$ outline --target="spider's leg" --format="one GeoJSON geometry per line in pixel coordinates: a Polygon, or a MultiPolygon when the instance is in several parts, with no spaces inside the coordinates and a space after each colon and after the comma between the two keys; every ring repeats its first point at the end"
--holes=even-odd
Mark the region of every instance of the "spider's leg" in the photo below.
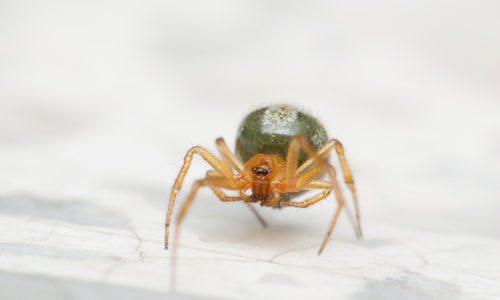
{"type": "MultiPolygon", "coordinates": [[[[346,211],[349,219],[358,238],[360,237],[360,233],[358,232],[358,228],[356,223],[353,217],[350,207],[346,205],[342,195],[340,191],[340,188],[336,179],[336,171],[334,167],[330,165],[328,166],[333,174],[334,181],[332,181],[332,186],[334,190],[335,196],[339,205],[341,205],[346,208],[346,211]]],[[[318,167],[315,167],[305,173],[298,178],[296,186],[298,190],[304,189],[307,184],[316,178],[323,173],[318,167]]]]}
{"type": "MultiPolygon", "coordinates": [[[[331,183],[321,180],[314,180],[302,188],[307,190],[316,189],[323,189],[322,192],[308,199],[304,200],[300,202],[282,202],[282,206],[287,206],[303,208],[307,207],[314,204],[327,197],[330,193],[332,189],[331,183]]],[[[345,203],[342,200],[338,202],[338,205],[328,231],[325,237],[319,250],[318,255],[322,252],[332,232],[337,220],[340,213],[345,203]]]]}
{"type": "MultiPolygon", "coordinates": [[[[304,200],[300,202],[291,202],[285,201],[281,203],[284,206],[304,208],[314,204],[327,197],[331,193],[332,187],[331,183],[321,180],[314,180],[309,183],[303,187],[304,190],[323,189],[322,192],[310,198],[304,200]]],[[[323,241],[318,254],[319,256],[324,248],[335,225],[339,215],[345,203],[341,201],[338,204],[334,217],[330,225],[328,232],[323,241]]]]}
{"type": "MultiPolygon", "coordinates": [[[[239,173],[245,172],[243,163],[230,151],[228,147],[223,138],[217,138],[216,142],[218,149],[226,165],[230,165],[239,173]]],[[[242,196],[241,199],[245,200],[247,206],[257,218],[261,224],[265,227],[267,227],[267,223],[257,211],[250,203],[246,197],[242,196]]]]}
{"type": "MultiPolygon", "coordinates": [[[[299,176],[306,172],[310,170],[310,168],[316,166],[316,160],[313,158],[315,157],[311,157],[305,161],[297,170],[297,175],[299,176]]],[[[332,140],[330,140],[321,147],[316,153],[320,158],[325,159],[326,159],[334,147],[332,147],[332,140]]]]}
{"type": "MultiPolygon", "coordinates": [[[[228,196],[220,189],[214,186],[209,186],[212,190],[218,197],[221,201],[227,202],[229,201],[233,201],[246,200],[240,196],[228,196]]],[[[262,225],[263,227],[267,227],[267,223],[266,222],[253,206],[249,203],[245,203],[246,205],[251,211],[262,225]]]]}
{"type": "Polygon", "coordinates": [[[332,188],[330,183],[326,181],[320,180],[314,180],[310,182],[310,183],[303,187],[303,190],[311,190],[322,189],[322,192],[309,198],[299,202],[287,201],[281,201],[281,205],[285,206],[294,207],[305,208],[316,203],[325,198],[331,193],[332,188]]]}
{"type": "MultiPolygon", "coordinates": [[[[171,278],[171,285],[173,289],[175,286],[175,272],[176,262],[178,243],[179,237],[180,225],[188,210],[191,205],[196,194],[199,188],[203,186],[208,186],[213,189],[214,188],[219,191],[218,187],[230,189],[239,189],[231,179],[221,176],[208,176],[203,179],[196,180],[193,185],[191,191],[189,195],[183,204],[179,212],[176,220],[176,224],[174,236],[174,245],[172,253],[171,278]]],[[[241,197],[225,197],[223,201],[236,201],[241,200],[241,197]]],[[[219,196],[219,194],[215,193],[219,196]]]]}
{"type": "Polygon", "coordinates": [[[280,204],[279,203],[281,199],[280,193],[278,191],[274,191],[273,196],[273,198],[268,199],[262,202],[261,205],[264,206],[272,207],[278,204],[280,204]]]}
{"type": "Polygon", "coordinates": [[[334,139],[330,141],[333,142],[344,176],[344,179],[346,184],[350,190],[352,195],[354,204],[358,229],[359,237],[362,237],[362,232],[360,220],[360,213],[358,201],[357,194],[353,178],[348,164],[345,158],[344,149],[341,143],[337,140],[334,139]]]}
{"type": "Polygon", "coordinates": [[[169,228],[173,206],[176,197],[182,185],[183,181],[190,166],[193,158],[194,154],[198,154],[216,170],[223,176],[227,178],[231,178],[232,174],[230,167],[227,166],[215,156],[205,149],[199,146],[195,146],[188,151],[185,156],[183,165],[176,179],[171,191],[170,198],[165,227],[165,249],[169,248],[168,247],[168,240],[169,228]]]}
{"type": "Polygon", "coordinates": [[[231,166],[239,173],[242,173],[244,170],[244,166],[243,164],[229,149],[223,138],[222,139],[221,137],[216,139],[216,144],[221,155],[226,165],[231,166]]]}
{"type": "MultiPolygon", "coordinates": [[[[262,225],[263,227],[267,227],[267,223],[257,211],[251,204],[248,200],[248,195],[247,197],[241,196],[241,192],[240,191],[240,196],[235,197],[233,196],[227,196],[220,188],[213,186],[209,186],[212,190],[218,197],[221,201],[232,201],[245,200],[246,205],[257,218],[262,225]]],[[[213,176],[220,176],[220,175],[216,170],[211,170],[206,173],[206,177],[213,176]]]]}
{"type": "MultiPolygon", "coordinates": [[[[286,177],[286,186],[295,186],[296,191],[300,191],[308,184],[322,174],[326,172],[330,178],[331,186],[334,190],[335,196],[339,206],[343,207],[345,203],[343,196],[337,181],[335,168],[318,155],[309,144],[304,135],[297,135],[291,140],[287,156],[286,177]],[[310,170],[297,177],[297,170],[298,156],[300,149],[301,149],[314,160],[316,166],[310,170]]],[[[346,210],[349,218],[358,237],[361,236],[359,232],[351,212],[346,205],[346,210]]],[[[334,221],[330,227],[334,226],[334,221]]],[[[335,216],[334,219],[336,221],[335,216]]]]}
{"type": "Polygon", "coordinates": [[[259,221],[263,227],[267,227],[267,223],[264,219],[253,206],[249,203],[245,203],[248,208],[249,208],[259,221]]]}
{"type": "MultiPolygon", "coordinates": [[[[322,172],[328,172],[331,178],[333,173],[328,169],[329,164],[311,147],[305,136],[301,135],[297,135],[291,140],[287,154],[286,162],[285,175],[285,181],[288,186],[296,186],[300,188],[300,186],[297,186],[298,176],[303,176],[303,174],[299,174],[298,163],[299,153],[301,149],[309,156],[311,161],[309,164],[310,166],[313,162],[316,166],[312,171],[316,172],[318,177],[322,172]]],[[[301,186],[305,186],[308,182],[303,182],[301,186]]],[[[302,173],[304,172],[306,167],[302,168],[301,166],[302,173]]],[[[314,180],[315,178],[311,176],[310,181],[314,180]]],[[[302,165],[307,164],[308,161],[302,165]]],[[[323,155],[327,156],[327,153],[323,155]]]]}
{"type": "MultiPolygon", "coordinates": [[[[331,139],[320,148],[317,152],[318,156],[323,159],[327,157],[333,149],[335,149],[341,166],[344,177],[344,180],[351,192],[354,204],[356,216],[356,224],[358,232],[358,236],[361,237],[362,233],[360,221],[360,214],[359,207],[355,185],[353,180],[351,171],[345,158],[343,146],[339,141],[335,139],[331,139]]],[[[311,157],[297,169],[297,175],[299,176],[304,174],[317,164],[315,162],[315,158],[311,157]]],[[[349,206],[345,205],[347,209],[350,210],[349,206]]]]}

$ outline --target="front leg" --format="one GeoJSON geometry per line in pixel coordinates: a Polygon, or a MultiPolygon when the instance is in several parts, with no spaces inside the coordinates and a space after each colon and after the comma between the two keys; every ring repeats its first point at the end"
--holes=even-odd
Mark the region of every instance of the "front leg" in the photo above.
{"type": "Polygon", "coordinates": [[[200,187],[207,186],[213,190],[220,200],[228,202],[241,200],[241,197],[233,197],[225,195],[220,189],[223,188],[233,190],[237,190],[238,186],[230,179],[223,176],[219,176],[209,175],[214,173],[209,171],[204,179],[200,179],[195,181],[193,185],[190,193],[185,201],[182,206],[179,212],[176,220],[176,224],[174,238],[174,244],[172,256],[171,275],[171,286],[174,287],[176,275],[175,274],[177,253],[180,229],[180,225],[192,203],[194,198],[198,191],[200,187]]]}
{"type": "MultiPolygon", "coordinates": [[[[300,202],[291,202],[285,201],[281,204],[284,206],[296,207],[301,208],[305,208],[318,202],[326,198],[331,192],[332,188],[332,184],[326,181],[320,180],[314,180],[304,187],[305,190],[322,189],[322,192],[312,197],[307,199],[300,202]]],[[[345,204],[342,199],[341,201],[338,201],[338,205],[334,214],[333,220],[330,224],[329,228],[319,250],[318,255],[321,254],[334,228],[340,213],[345,204]]]]}
{"type": "Polygon", "coordinates": [[[278,192],[274,192],[273,197],[274,198],[267,199],[262,202],[261,201],[261,206],[265,206],[270,207],[279,206],[277,207],[281,206],[280,195],[280,193],[278,192]]]}
{"type": "MultiPolygon", "coordinates": [[[[311,147],[304,135],[297,135],[291,140],[287,156],[286,175],[286,187],[295,186],[296,190],[299,191],[304,189],[312,182],[320,176],[325,173],[330,177],[330,185],[334,192],[337,201],[340,207],[345,207],[350,221],[358,238],[361,237],[361,233],[349,207],[345,203],[343,195],[337,181],[335,168],[327,162],[321,156],[328,152],[328,147],[323,149],[322,151],[317,152],[311,147]],[[301,149],[311,158],[309,165],[315,165],[312,168],[306,167],[297,169],[299,152],[301,149]],[[299,169],[302,173],[298,176],[297,176],[299,169]]],[[[333,226],[336,222],[332,222],[333,226]]]]}
{"type": "Polygon", "coordinates": [[[176,179],[171,191],[165,227],[165,249],[168,249],[169,225],[170,227],[171,216],[175,199],[181,187],[187,172],[191,164],[194,154],[198,154],[216,170],[222,175],[226,178],[232,178],[232,173],[230,167],[231,166],[227,166],[215,156],[207,150],[199,146],[195,146],[188,151],[185,156],[183,165],[176,179]]]}
{"type": "MultiPolygon", "coordinates": [[[[351,171],[345,157],[344,149],[340,141],[335,139],[331,139],[320,148],[317,153],[320,158],[325,159],[329,155],[332,150],[335,150],[343,173],[345,182],[351,192],[354,204],[355,211],[358,231],[360,236],[362,236],[362,233],[360,221],[360,215],[356,189],[354,181],[352,175],[351,171]]],[[[305,174],[317,165],[315,159],[311,157],[297,169],[297,177],[305,174]]]]}

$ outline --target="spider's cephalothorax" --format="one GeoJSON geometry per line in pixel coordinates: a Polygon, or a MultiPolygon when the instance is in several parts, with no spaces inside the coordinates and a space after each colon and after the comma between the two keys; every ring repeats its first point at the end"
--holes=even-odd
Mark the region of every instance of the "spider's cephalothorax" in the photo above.
{"type": "Polygon", "coordinates": [[[181,187],[194,155],[200,155],[214,169],[208,171],[205,177],[195,181],[191,191],[178,214],[176,233],[200,186],[208,186],[222,202],[245,201],[261,222],[266,224],[250,204],[258,201],[262,206],[273,207],[295,207],[304,208],[314,204],[327,197],[333,191],[338,204],[326,235],[320,248],[319,253],[323,250],[334,227],[341,210],[345,208],[357,236],[362,237],[356,192],[351,173],[345,158],[342,144],[336,139],[328,140],[325,129],[315,118],[292,107],[283,105],[266,107],[250,113],[243,121],[239,128],[236,144],[236,155],[231,152],[222,138],[217,138],[216,143],[222,158],[217,157],[205,149],[199,146],[192,147],[186,154],[183,165],[172,188],[165,229],[165,248],[168,248],[168,235],[171,216],[175,199],[181,187]],[[344,181],[351,192],[355,210],[356,220],[344,199],[336,177],[336,170],[328,161],[328,157],[332,150],[336,152],[344,177],[344,181]],[[306,190],[318,191],[315,195],[301,201],[291,201],[292,197],[306,190]],[[235,195],[227,195],[225,191],[234,191],[235,195]],[[324,175],[328,176],[323,180],[324,175]]]}
{"type": "Polygon", "coordinates": [[[282,183],[284,179],[284,170],[286,163],[282,158],[276,155],[256,154],[245,164],[244,169],[246,170],[250,170],[251,178],[249,181],[251,182],[252,199],[261,201],[266,200],[272,195],[276,187],[282,183]]]}

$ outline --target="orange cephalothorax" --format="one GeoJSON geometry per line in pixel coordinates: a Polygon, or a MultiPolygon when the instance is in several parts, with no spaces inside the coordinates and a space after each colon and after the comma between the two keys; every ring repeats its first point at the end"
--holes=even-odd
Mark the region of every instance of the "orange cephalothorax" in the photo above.
{"type": "Polygon", "coordinates": [[[250,175],[251,181],[252,198],[256,200],[265,200],[273,193],[274,189],[284,178],[286,162],[280,157],[275,155],[257,154],[250,159],[244,166],[245,171],[250,175]]]}

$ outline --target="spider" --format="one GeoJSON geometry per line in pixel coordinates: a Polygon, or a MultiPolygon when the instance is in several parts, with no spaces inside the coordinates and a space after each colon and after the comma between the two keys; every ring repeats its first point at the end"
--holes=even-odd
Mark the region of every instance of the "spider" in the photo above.
{"type": "Polygon", "coordinates": [[[338,204],[327,232],[319,249],[318,256],[322,252],[329,238],[341,211],[345,207],[357,237],[362,237],[356,191],[351,172],[345,158],[342,144],[336,139],[327,140],[326,131],[316,119],[290,106],[281,105],[262,108],[251,113],[244,119],[239,129],[236,145],[236,155],[231,152],[223,138],[215,139],[221,158],[217,157],[201,146],[194,146],[186,153],[182,167],[171,190],[165,228],[165,248],[168,248],[169,227],[174,203],[195,154],[200,156],[214,169],[207,172],[204,178],[195,181],[190,193],[181,208],[176,221],[176,231],[174,237],[174,244],[176,246],[180,225],[200,187],[208,186],[221,201],[228,202],[242,201],[247,204],[262,224],[267,225],[251,204],[258,203],[262,206],[278,208],[287,207],[305,208],[325,199],[333,190],[338,204]],[[352,213],[346,205],[337,180],[335,168],[328,162],[327,157],[334,150],[336,151],[344,177],[345,182],[351,192],[355,208],[356,220],[354,220],[352,213]],[[300,202],[290,201],[293,197],[307,190],[319,190],[317,194],[300,202]],[[237,196],[226,194],[223,190],[237,191],[237,196]],[[322,179],[326,173],[326,180],[322,179]]]}

